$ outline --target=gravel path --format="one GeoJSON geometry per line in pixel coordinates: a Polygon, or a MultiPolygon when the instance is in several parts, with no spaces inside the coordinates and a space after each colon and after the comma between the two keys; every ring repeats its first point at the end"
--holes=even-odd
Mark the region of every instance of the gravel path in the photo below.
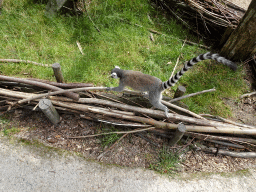
{"type": "Polygon", "coordinates": [[[189,192],[206,191],[210,192],[217,191],[247,192],[252,192],[256,191],[256,169],[251,169],[243,174],[233,174],[232,176],[224,177],[219,174],[198,177],[190,179],[171,179],[148,170],[122,168],[114,166],[105,166],[95,162],[86,161],[81,157],[69,154],[63,154],[59,155],[52,149],[47,152],[40,153],[42,147],[37,147],[29,145],[14,144],[0,136],[0,191],[6,191],[10,192],[15,191],[69,191],[99,191],[124,192],[129,191],[134,192],[153,191],[165,192],[169,191],[176,192],[180,191],[189,192]]]}

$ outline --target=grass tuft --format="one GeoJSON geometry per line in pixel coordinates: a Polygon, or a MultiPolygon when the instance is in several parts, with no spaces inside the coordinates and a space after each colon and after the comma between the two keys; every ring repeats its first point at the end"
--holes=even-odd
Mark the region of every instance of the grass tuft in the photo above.
{"type": "Polygon", "coordinates": [[[153,164],[150,165],[150,169],[154,170],[163,174],[172,174],[176,172],[179,161],[180,162],[178,154],[172,153],[165,147],[163,147],[159,154],[159,159],[157,163],[153,164]]]}

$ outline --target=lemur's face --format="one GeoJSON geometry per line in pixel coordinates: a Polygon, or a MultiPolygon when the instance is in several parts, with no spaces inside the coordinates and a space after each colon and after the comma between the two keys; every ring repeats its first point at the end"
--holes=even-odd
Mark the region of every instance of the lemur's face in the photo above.
{"type": "Polygon", "coordinates": [[[116,73],[114,71],[112,74],[111,72],[111,77],[117,79],[118,77],[116,73]]]}
{"type": "Polygon", "coordinates": [[[116,70],[114,69],[120,69],[120,67],[116,66],[115,67],[111,72],[111,77],[117,79],[118,77],[116,71],[115,73],[116,70]]]}

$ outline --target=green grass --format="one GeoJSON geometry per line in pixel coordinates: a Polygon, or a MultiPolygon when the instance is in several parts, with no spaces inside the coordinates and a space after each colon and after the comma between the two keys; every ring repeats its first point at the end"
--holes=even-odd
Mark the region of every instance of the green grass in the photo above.
{"type": "Polygon", "coordinates": [[[4,117],[2,115],[0,118],[0,132],[2,132],[4,136],[8,136],[8,137],[20,132],[21,130],[21,128],[13,127],[10,126],[10,121],[4,117]]]}
{"type": "Polygon", "coordinates": [[[180,163],[179,156],[176,154],[174,154],[169,151],[168,150],[166,147],[163,147],[159,154],[159,158],[157,163],[153,164],[150,165],[150,169],[154,170],[163,174],[172,174],[176,172],[179,161],[180,163]]]}
{"type": "MultiPolygon", "coordinates": [[[[58,15],[52,18],[48,18],[44,15],[45,11],[45,4],[35,3],[31,0],[5,0],[0,21],[0,58],[8,58],[30,60],[41,63],[50,64],[57,62],[61,64],[64,77],[67,82],[89,82],[103,86],[116,86],[119,82],[108,77],[111,69],[116,65],[124,69],[139,70],[145,73],[156,76],[164,81],[168,79],[179,55],[183,54],[179,64],[180,68],[185,61],[207,51],[195,46],[186,45],[181,49],[183,43],[180,39],[188,39],[194,41],[198,40],[174,20],[166,17],[162,10],[158,11],[150,5],[149,1],[145,0],[134,1],[130,0],[97,0],[91,1],[87,6],[88,13],[96,26],[100,29],[100,34],[86,15],[82,16],[58,15]],[[155,42],[150,41],[148,28],[165,34],[161,35],[154,34],[155,42]],[[75,42],[79,41],[85,54],[81,54],[75,42]],[[173,64],[167,64],[170,60],[173,64]]],[[[178,85],[185,84],[189,93],[215,87],[218,91],[214,93],[210,93],[184,100],[194,112],[215,114],[225,116],[230,115],[230,109],[224,105],[221,99],[226,96],[235,98],[245,90],[241,70],[234,73],[225,66],[217,65],[213,62],[203,62],[196,66],[182,78],[178,85]]],[[[31,77],[54,80],[52,69],[28,64],[15,64],[9,63],[0,65],[1,74],[22,77],[31,77]]]]}
{"type": "MultiPolygon", "coordinates": [[[[114,133],[112,134],[105,135],[100,138],[99,138],[101,142],[102,148],[105,148],[107,146],[109,147],[111,145],[119,139],[119,138],[123,135],[114,133]]],[[[119,130],[111,126],[108,125],[104,125],[103,123],[102,131],[103,133],[112,132],[118,131],[119,130]]]]}

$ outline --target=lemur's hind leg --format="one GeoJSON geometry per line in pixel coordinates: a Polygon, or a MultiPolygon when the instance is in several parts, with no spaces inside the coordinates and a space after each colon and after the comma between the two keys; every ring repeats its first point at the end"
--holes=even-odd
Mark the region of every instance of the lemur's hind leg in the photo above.
{"type": "Polygon", "coordinates": [[[167,107],[161,103],[162,95],[162,93],[157,91],[153,91],[149,92],[149,100],[150,102],[154,107],[164,111],[165,113],[165,115],[168,119],[169,115],[168,117],[168,111],[169,111],[167,107]]]}

